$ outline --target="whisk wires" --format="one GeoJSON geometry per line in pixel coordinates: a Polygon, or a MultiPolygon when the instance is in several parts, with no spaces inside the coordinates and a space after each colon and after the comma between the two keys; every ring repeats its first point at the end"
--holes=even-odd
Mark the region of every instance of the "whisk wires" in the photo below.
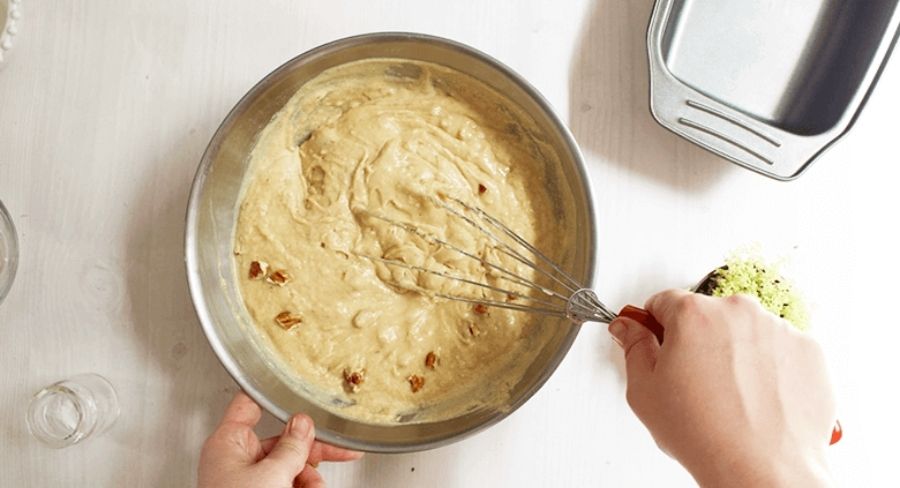
{"type": "Polygon", "coordinates": [[[585,288],[559,265],[505,224],[480,208],[453,197],[446,196],[442,198],[431,197],[432,203],[465,223],[490,241],[490,248],[529,268],[549,281],[550,286],[543,286],[519,273],[451,243],[444,239],[412,223],[399,221],[379,214],[363,211],[366,215],[408,232],[435,246],[450,250],[460,255],[476,261],[486,268],[497,272],[497,277],[538,293],[538,296],[479,281],[447,271],[433,269],[396,259],[364,255],[359,256],[376,262],[441,277],[498,293],[511,300],[498,300],[487,297],[475,297],[439,292],[418,287],[418,291],[440,298],[525,312],[567,318],[576,323],[588,321],[609,321],[616,316],[602,304],[592,290],[585,288]],[[512,299],[520,299],[529,303],[515,303],[512,299]],[[562,291],[554,290],[557,285],[562,291]]]}

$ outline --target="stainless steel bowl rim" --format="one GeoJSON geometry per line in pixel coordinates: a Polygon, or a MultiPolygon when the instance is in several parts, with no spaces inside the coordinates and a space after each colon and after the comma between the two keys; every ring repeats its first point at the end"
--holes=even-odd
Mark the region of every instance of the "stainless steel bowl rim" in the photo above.
{"type": "MultiPolygon", "coordinates": [[[[226,370],[245,392],[263,408],[286,423],[292,414],[277,406],[253,386],[224,345],[216,330],[209,312],[198,273],[198,251],[196,229],[201,196],[206,178],[213,161],[210,156],[222,142],[226,130],[249,102],[253,100],[284,72],[309,59],[359,43],[383,40],[407,40],[440,44],[469,54],[491,65],[523,90],[540,108],[564,140],[570,152],[586,198],[584,210],[596,230],[596,216],[593,205],[591,182],[587,174],[583,156],[571,132],[554,111],[549,103],[529,82],[495,58],[462,43],[427,34],[404,32],[377,32],[348,37],[333,41],[307,51],[287,61],[262,79],[241,98],[222,122],[205,150],[193,181],[187,206],[185,240],[185,260],[189,289],[194,307],[202,328],[214,352],[226,370]]],[[[406,446],[385,446],[348,439],[335,432],[317,428],[316,435],[319,440],[339,446],[370,452],[395,453],[427,450],[443,446],[474,434],[495,424],[510,415],[535,394],[546,382],[567,354],[581,327],[575,325],[559,347],[559,352],[547,366],[541,378],[507,410],[472,428],[429,442],[406,446]]],[[[596,237],[586,250],[590,265],[585,286],[594,285],[594,258],[596,254],[596,237]]]]}

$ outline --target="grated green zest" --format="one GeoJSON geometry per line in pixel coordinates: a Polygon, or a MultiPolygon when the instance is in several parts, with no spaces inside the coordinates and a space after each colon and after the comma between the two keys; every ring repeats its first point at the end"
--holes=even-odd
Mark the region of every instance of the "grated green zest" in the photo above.
{"type": "Polygon", "coordinates": [[[767,264],[756,258],[741,256],[735,256],[726,261],[727,266],[717,270],[715,274],[715,285],[711,292],[713,296],[725,297],[740,294],[745,294],[757,297],[763,306],[776,315],[786,320],[799,330],[806,330],[809,325],[809,318],[807,309],[802,299],[794,289],[793,285],[782,276],[776,266],[767,264]]]}

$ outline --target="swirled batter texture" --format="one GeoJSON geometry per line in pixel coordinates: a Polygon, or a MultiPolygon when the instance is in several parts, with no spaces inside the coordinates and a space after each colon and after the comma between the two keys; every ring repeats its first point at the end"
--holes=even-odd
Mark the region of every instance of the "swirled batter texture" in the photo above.
{"type": "Polygon", "coordinates": [[[510,390],[551,335],[538,316],[496,308],[487,309],[436,296],[442,294],[512,301],[523,299],[421,271],[426,269],[511,288],[483,259],[532,277],[534,272],[499,252],[495,243],[439,204],[456,199],[480,207],[559,260],[565,261],[567,211],[553,190],[559,168],[535,134],[534,124],[504,97],[477,80],[439,65],[388,59],[375,59],[346,64],[327,70],[303,86],[261,132],[252,155],[236,230],[236,263],[246,308],[276,353],[287,374],[324,405],[343,416],[374,423],[434,421],[479,408],[493,408],[506,402],[510,390]],[[471,259],[434,242],[437,237],[470,252],[480,259],[471,259]],[[419,235],[389,221],[416,224],[419,235]]]}

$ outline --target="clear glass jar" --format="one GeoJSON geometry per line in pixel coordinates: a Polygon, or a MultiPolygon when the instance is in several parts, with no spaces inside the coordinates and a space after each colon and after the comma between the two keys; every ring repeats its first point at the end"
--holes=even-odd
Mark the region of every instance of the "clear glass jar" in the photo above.
{"type": "Polygon", "coordinates": [[[103,433],[111,427],[119,415],[119,407],[117,395],[111,383],[102,376],[95,374],[82,374],[53,384],[42,389],[34,395],[28,409],[27,422],[29,430],[34,437],[50,447],[59,448],[67,447],[103,433]]]}

